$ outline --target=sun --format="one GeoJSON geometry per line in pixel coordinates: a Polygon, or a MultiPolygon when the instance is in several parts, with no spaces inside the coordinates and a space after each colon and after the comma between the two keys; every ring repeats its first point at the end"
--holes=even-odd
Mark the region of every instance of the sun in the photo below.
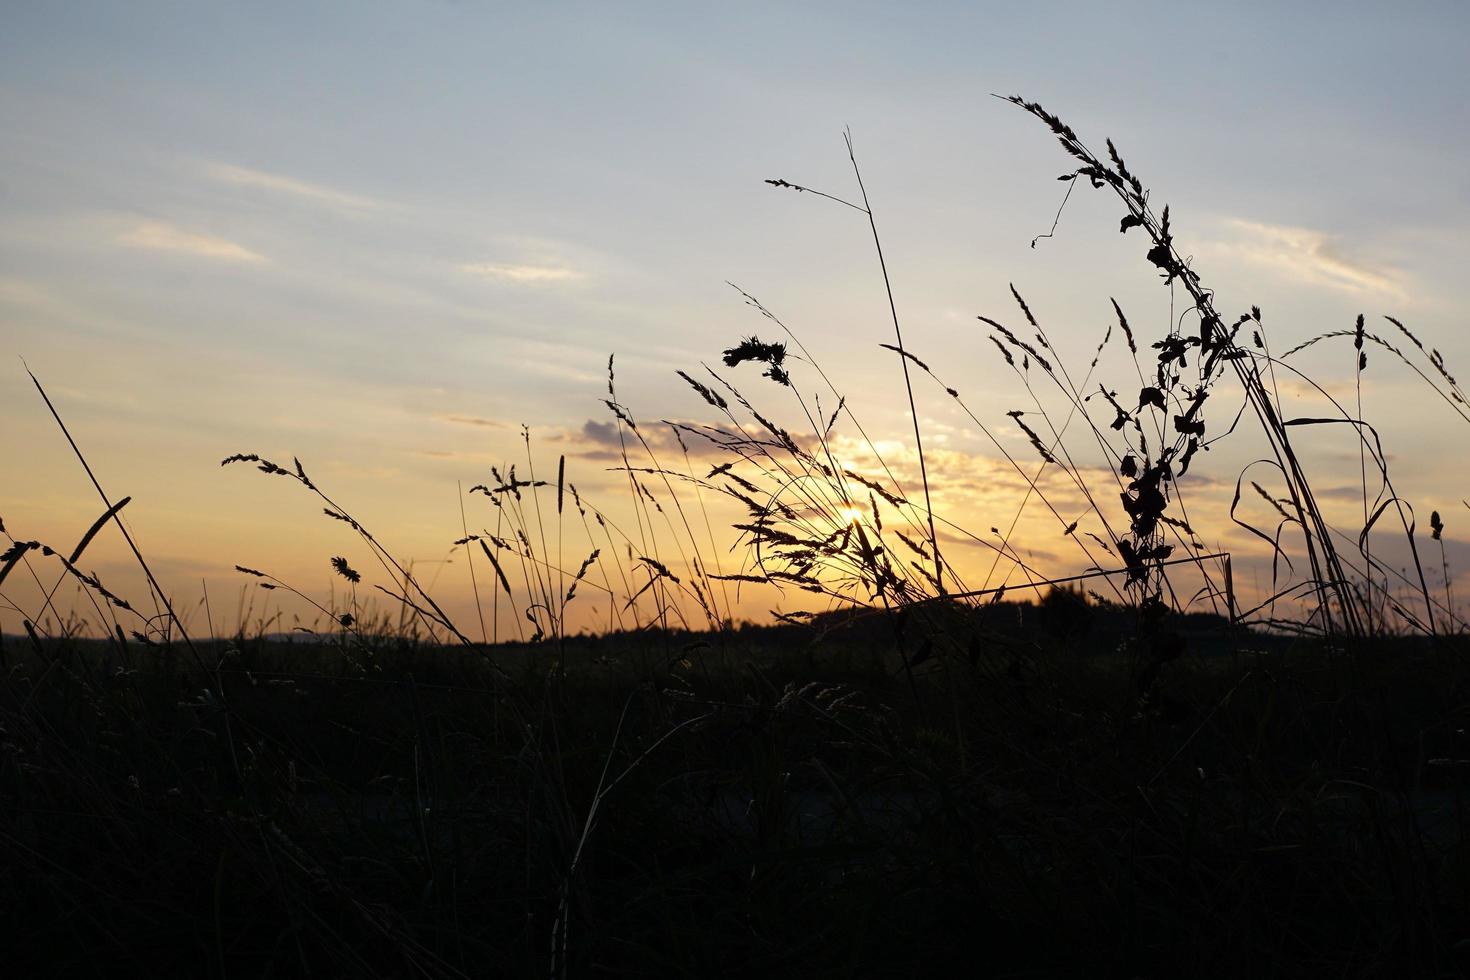
{"type": "Polygon", "coordinates": [[[855,507],[850,506],[839,509],[839,515],[844,526],[860,523],[865,519],[865,513],[862,509],[855,507]]]}

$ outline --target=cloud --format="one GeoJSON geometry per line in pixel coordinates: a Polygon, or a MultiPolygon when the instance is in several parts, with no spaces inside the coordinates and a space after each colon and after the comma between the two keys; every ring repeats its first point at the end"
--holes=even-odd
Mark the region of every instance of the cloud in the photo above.
{"type": "Polygon", "coordinates": [[[0,302],[6,302],[33,308],[44,308],[50,304],[52,297],[45,291],[31,283],[18,279],[0,278],[0,302]]]}
{"type": "Polygon", "coordinates": [[[573,281],[583,278],[581,273],[565,267],[551,266],[490,263],[466,263],[459,266],[461,272],[482,278],[520,284],[536,284],[573,281]]]}
{"type": "Polygon", "coordinates": [[[1222,249],[1254,262],[1272,265],[1282,272],[1334,288],[1354,293],[1376,293],[1402,297],[1404,292],[1398,271],[1390,267],[1371,264],[1345,252],[1338,237],[1315,230],[1254,222],[1230,218],[1226,224],[1238,234],[1240,240],[1221,244],[1222,249]]]}
{"type": "MultiPolygon", "coordinates": [[[[618,422],[587,419],[579,431],[565,433],[560,440],[576,444],[575,455],[590,461],[620,462],[625,441],[629,458],[635,460],[635,465],[649,465],[644,443],[665,463],[673,465],[675,460],[681,460],[686,451],[692,459],[721,460],[737,458],[732,452],[686,431],[681,439],[667,423],[641,422],[635,435],[623,429],[624,439],[620,439],[618,422]]],[[[697,424],[683,421],[684,426],[697,424]]]]}
{"type": "Polygon", "coordinates": [[[614,422],[589,420],[584,423],[581,433],[582,438],[596,446],[611,447],[617,447],[622,443],[619,437],[620,429],[614,422]]]}
{"type": "Polygon", "coordinates": [[[441,421],[471,426],[493,428],[506,428],[507,424],[503,422],[474,416],[450,415],[438,415],[434,417],[441,421]]]}
{"type": "Polygon", "coordinates": [[[451,450],[429,449],[410,449],[409,454],[425,459],[444,462],[465,463],[480,467],[496,464],[502,461],[502,457],[492,452],[451,450]]]}
{"type": "Polygon", "coordinates": [[[293,178],[237,166],[225,164],[212,164],[207,169],[208,176],[218,181],[238,186],[253,187],[294,196],[321,204],[347,210],[376,210],[380,205],[373,200],[293,178]]]}
{"type": "Polygon", "coordinates": [[[212,236],[185,231],[171,224],[163,222],[143,222],[118,238],[121,243],[135,247],[159,250],[183,252],[206,258],[232,262],[257,264],[269,261],[266,257],[232,241],[212,236]]]}

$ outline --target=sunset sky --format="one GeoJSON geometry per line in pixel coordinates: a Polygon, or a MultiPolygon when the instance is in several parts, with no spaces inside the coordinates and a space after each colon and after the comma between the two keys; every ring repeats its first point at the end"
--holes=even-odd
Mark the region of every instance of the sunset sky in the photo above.
{"type": "MultiPolygon", "coordinates": [[[[1176,237],[1229,317],[1259,304],[1277,352],[1367,313],[1372,330],[1395,314],[1458,369],[1470,372],[1469,300],[1458,289],[1470,264],[1470,9],[1461,3],[1001,4],[268,4],[9,2],[0,16],[0,479],[0,514],[10,535],[71,547],[103,508],[19,360],[40,378],[110,495],[134,497],[124,515],[165,584],[189,606],[208,582],[215,615],[232,628],[243,583],[234,564],[266,569],[317,595],[332,587],[328,557],[362,549],[301,489],[218,460],[237,451],[302,462],[316,480],[402,557],[437,563],[462,533],[457,487],[489,481],[489,465],[524,457],[519,426],[529,425],[538,468],[566,455],[569,475],[613,514],[627,487],[609,472],[606,359],[616,353],[620,399],[641,419],[708,420],[708,407],[677,378],[751,333],[776,334],[726,281],[756,296],[800,336],[902,469],[912,446],[885,296],[865,219],[851,209],[763,184],[778,177],[849,198],[857,193],[841,133],[850,126],[880,231],[908,344],[1032,465],[1026,441],[1003,413],[1029,405],[975,315],[1020,319],[1008,285],[1023,293],[1064,357],[1085,368],[1120,302],[1143,339],[1167,332],[1172,302],[1110,195],[1077,188],[1053,237],[1028,247],[1057,214],[1069,161],[1040,124],[990,94],[1020,93],[1057,112],[1097,147],[1108,135],[1173,217],[1176,237]]],[[[1437,508],[1470,572],[1465,424],[1390,358],[1371,352],[1362,395],[1422,525],[1437,508]]],[[[921,385],[919,404],[946,515],[978,533],[1010,520],[1019,501],[1014,475],[944,393],[921,385]]],[[[1244,428],[1196,463],[1199,493],[1223,501],[1200,529],[1213,545],[1252,548],[1223,516],[1238,472],[1262,447],[1244,428]]],[[[1356,444],[1333,435],[1307,455],[1316,481],[1348,520],[1361,507],[1356,444]]],[[[1337,341],[1299,359],[1332,393],[1353,397],[1351,346],[1337,341]]],[[[1030,545],[1040,568],[1067,575],[1086,564],[1041,517],[1030,545]]],[[[109,582],[137,587],[114,530],[82,562],[109,582]]],[[[793,428],[800,415],[748,364],[730,375],[793,428]]],[[[464,610],[470,592],[461,562],[432,571],[447,607],[464,610]]],[[[0,629],[13,632],[32,603],[18,577],[6,582],[0,629]]],[[[468,500],[470,528],[494,521],[483,501],[468,500]]],[[[1221,399],[1214,431],[1234,413],[1221,399]]]]}

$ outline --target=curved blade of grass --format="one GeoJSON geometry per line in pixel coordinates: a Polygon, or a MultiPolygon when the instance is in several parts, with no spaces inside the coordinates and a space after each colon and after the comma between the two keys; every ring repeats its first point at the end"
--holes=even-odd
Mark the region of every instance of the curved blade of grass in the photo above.
{"type": "Polygon", "coordinates": [[[73,564],[77,562],[87,547],[104,526],[110,520],[132,500],[129,496],[121,499],[98,518],[84,535],[68,558],[68,562],[73,564]]]}

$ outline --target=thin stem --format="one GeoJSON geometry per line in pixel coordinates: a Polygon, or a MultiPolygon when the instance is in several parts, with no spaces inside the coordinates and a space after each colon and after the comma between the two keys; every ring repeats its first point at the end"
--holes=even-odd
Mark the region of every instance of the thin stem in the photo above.
{"type": "MultiPolygon", "coordinates": [[[[935,573],[935,579],[939,593],[943,594],[943,564],[934,521],[930,487],[920,425],[906,356],[900,360],[912,420],[923,488],[935,573]]],[[[874,215],[872,211],[856,158],[850,131],[843,134],[863,201],[863,209],[868,218],[884,284],[899,351],[906,352],[891,284],[874,215]]]]}

